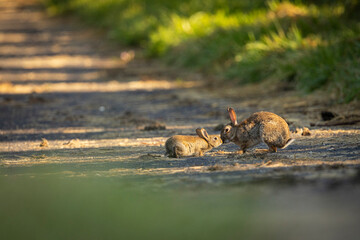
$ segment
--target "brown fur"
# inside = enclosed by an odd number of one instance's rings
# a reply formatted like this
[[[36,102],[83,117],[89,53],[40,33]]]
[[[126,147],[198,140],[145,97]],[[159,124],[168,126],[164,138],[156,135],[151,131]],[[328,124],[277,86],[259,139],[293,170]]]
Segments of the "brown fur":
[[[239,146],[244,153],[247,149],[256,145],[262,142],[266,143],[269,148],[269,152],[276,152],[278,148],[285,148],[294,140],[290,138],[290,133],[288,125],[284,119],[277,115],[273,113],[269,112],[258,112],[253,114],[248,118],[238,124],[237,124],[235,112],[232,108],[229,108],[229,113],[232,123],[224,127],[221,133],[221,137],[224,142],[229,141],[233,142]]]
[[[217,147],[223,143],[219,135],[208,135],[205,129],[197,129],[196,133],[200,136],[192,136],[176,135],[171,137],[166,141],[165,145],[166,151],[166,155],[170,157],[174,157],[178,158],[184,156],[203,156],[205,152],[210,151],[213,147]]]

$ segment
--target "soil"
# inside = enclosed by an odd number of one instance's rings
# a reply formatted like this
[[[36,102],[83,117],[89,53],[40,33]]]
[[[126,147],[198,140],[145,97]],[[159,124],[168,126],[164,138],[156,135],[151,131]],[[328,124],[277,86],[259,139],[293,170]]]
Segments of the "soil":
[[[225,232],[229,237],[246,229],[255,236],[278,236],[273,239],[359,239],[360,158],[360,103],[338,104],[331,95],[324,92],[303,96],[286,86],[270,83],[248,86],[225,85],[212,77],[173,68],[143,57],[138,49],[123,48],[106,39],[103,31],[90,29],[73,18],[49,18],[42,7],[31,1],[19,0],[0,0],[0,178],[1,198],[6,220],[0,222],[6,237],[7,230],[28,229],[30,234],[52,232],[42,225],[47,222],[59,227],[58,234],[72,228],[69,237],[79,233],[87,237],[89,229],[103,229],[98,236],[115,236],[116,231],[109,231],[109,220],[118,229],[122,224],[114,221],[113,216],[122,216],[122,209],[131,208],[125,212],[145,215],[138,218],[126,215],[124,231],[147,232],[163,235],[168,219],[179,219],[180,227],[169,228],[169,232],[183,236],[191,224],[202,237],[204,232]],[[286,119],[295,140],[290,146],[275,153],[267,153],[265,144],[259,145],[244,154],[239,154],[236,144],[224,144],[200,157],[169,158],[164,156],[166,139],[175,134],[195,135],[195,128],[203,127],[211,134],[216,134],[229,121],[227,109],[230,105],[235,109],[240,120],[261,109],[274,112]],[[134,198],[128,206],[121,206],[123,195],[118,192],[124,186],[154,193],[158,200],[147,203],[148,198]],[[160,197],[164,191],[173,195],[167,206],[171,206],[170,217]],[[65,182],[82,179],[88,184],[73,189]],[[92,189],[95,183],[106,180],[114,184],[98,184],[98,189]],[[48,176],[58,178],[66,184],[49,181]],[[97,199],[96,204],[85,205],[93,198]],[[239,215],[241,222],[230,220]],[[63,224],[59,217],[66,220],[70,225]],[[152,217],[158,214],[163,221]],[[155,221],[150,230],[148,223]],[[156,209],[148,212],[143,208]],[[66,213],[66,208],[75,213]]]
[[[70,176],[102,176],[106,177],[135,176],[145,177],[162,186],[193,186],[204,185],[217,186],[269,181],[324,184],[331,187],[336,183],[343,185],[359,185],[360,173],[360,114],[358,102],[342,105],[337,103],[325,92],[302,96],[286,87],[268,83],[243,87],[223,84],[207,76],[197,73],[190,73],[144,58],[139,50],[121,47],[106,39],[100,30],[93,30],[70,18],[49,18],[43,9],[30,1],[1,1],[0,20],[0,175],[22,174],[43,169],[48,174],[64,174]],[[230,106],[235,109],[239,119],[244,119],[252,113],[261,110],[272,111],[285,118],[296,141],[287,148],[274,153],[267,153],[265,144],[260,145],[241,155],[236,152],[239,148],[234,144],[225,144],[200,157],[191,157],[175,159],[165,157],[164,143],[168,137],[176,134],[195,135],[196,127],[205,127],[210,134],[219,133],[222,124],[229,122],[226,108]]]

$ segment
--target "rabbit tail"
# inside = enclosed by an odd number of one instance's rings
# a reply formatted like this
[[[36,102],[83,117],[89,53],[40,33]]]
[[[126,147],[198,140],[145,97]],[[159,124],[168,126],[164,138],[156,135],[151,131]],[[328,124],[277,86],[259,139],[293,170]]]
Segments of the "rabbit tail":
[[[290,138],[282,148],[281,146],[281,149],[285,149],[287,147],[296,140],[291,138]]]

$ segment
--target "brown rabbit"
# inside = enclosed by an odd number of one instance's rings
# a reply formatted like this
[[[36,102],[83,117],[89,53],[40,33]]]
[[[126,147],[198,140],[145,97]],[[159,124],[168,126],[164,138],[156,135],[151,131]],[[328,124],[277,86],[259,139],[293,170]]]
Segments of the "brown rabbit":
[[[290,138],[290,133],[288,125],[284,119],[277,115],[273,113],[269,112],[258,112],[253,114],[248,118],[240,123],[237,122],[237,118],[234,109],[228,108],[229,115],[231,120],[231,124],[227,125],[222,129],[221,134],[221,138],[224,143],[229,142],[233,142],[239,146],[244,153],[249,148],[263,142],[267,144],[269,148],[269,152],[276,152],[278,148],[285,148],[295,140]]]
[[[166,152],[166,156],[178,158],[184,156],[203,156],[205,152],[210,150],[215,147],[217,147],[223,143],[219,135],[209,135],[204,128],[199,128],[195,130],[198,136],[192,136],[176,135],[171,137],[167,140],[165,144]]]

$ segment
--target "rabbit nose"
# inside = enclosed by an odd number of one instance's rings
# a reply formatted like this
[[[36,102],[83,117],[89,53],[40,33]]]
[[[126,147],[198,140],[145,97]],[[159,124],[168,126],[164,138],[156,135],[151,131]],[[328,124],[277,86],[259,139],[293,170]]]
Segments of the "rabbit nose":
[[[228,143],[229,141],[229,140],[223,137],[221,137],[222,142],[224,143]]]

